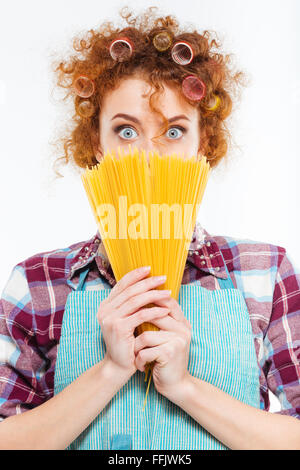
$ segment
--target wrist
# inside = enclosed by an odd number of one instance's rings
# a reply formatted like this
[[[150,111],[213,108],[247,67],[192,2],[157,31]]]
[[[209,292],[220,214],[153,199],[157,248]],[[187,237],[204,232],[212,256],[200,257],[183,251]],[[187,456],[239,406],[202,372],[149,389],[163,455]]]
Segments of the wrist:
[[[132,369],[126,369],[121,367],[110,359],[108,356],[105,356],[101,362],[101,365],[103,373],[108,381],[110,382],[112,381],[123,386],[130,378],[134,373],[136,370],[136,368]]]
[[[183,406],[181,405],[191,399],[194,383],[194,378],[189,372],[185,377],[181,382],[181,383],[177,385],[172,387],[173,388],[160,393],[175,404],[181,407]]]

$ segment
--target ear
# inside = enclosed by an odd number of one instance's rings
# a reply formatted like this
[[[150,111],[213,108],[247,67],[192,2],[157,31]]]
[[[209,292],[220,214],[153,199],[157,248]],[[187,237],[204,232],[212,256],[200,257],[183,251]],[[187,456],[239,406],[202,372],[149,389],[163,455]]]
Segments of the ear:
[[[103,153],[100,145],[99,136],[99,132],[92,130],[91,137],[91,143],[95,157],[100,163],[101,157],[102,159]]]

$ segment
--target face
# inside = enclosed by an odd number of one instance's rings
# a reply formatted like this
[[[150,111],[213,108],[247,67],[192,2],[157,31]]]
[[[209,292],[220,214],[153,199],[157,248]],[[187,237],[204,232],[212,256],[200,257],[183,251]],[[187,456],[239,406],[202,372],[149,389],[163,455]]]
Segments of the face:
[[[129,143],[132,149],[136,146],[147,151],[156,150],[162,153],[171,153],[175,152],[183,158],[187,158],[198,154],[200,150],[199,116],[198,110],[185,101],[176,90],[164,84],[164,93],[160,96],[157,105],[169,122],[169,126],[166,132],[161,137],[151,140],[162,132],[163,119],[149,108],[149,95],[152,90],[150,85],[141,78],[134,78],[123,79],[118,88],[106,94],[103,101],[99,118],[99,134],[94,145],[94,152],[99,162],[105,151],[114,149],[123,148],[127,153]]]

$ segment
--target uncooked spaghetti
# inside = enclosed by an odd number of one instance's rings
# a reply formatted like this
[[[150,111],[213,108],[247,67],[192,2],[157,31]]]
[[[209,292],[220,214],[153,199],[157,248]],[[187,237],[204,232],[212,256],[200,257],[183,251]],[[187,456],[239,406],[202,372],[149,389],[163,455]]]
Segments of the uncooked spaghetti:
[[[193,156],[189,158],[183,158],[174,153],[162,155],[155,151],[148,154],[143,150],[129,146],[128,153],[118,147],[118,154],[114,150],[105,153],[101,161],[90,169],[87,167],[81,177],[90,204],[107,254],[116,280],[119,281],[127,272],[150,264],[152,276],[165,274],[167,278],[165,283],[156,289],[171,289],[171,295],[177,300],[191,240],[197,217],[211,169],[205,156]],[[160,331],[156,326],[147,321],[136,328],[136,336],[147,330]],[[145,364],[145,382],[151,370],[144,405],[145,405],[155,362]],[[151,303],[147,307],[156,306]]]

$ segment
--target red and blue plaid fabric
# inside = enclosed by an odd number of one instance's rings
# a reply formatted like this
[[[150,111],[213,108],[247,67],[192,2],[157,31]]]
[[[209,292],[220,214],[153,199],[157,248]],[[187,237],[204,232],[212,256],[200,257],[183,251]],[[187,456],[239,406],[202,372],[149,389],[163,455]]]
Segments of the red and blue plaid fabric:
[[[0,420],[36,407],[52,397],[54,390],[54,372],[62,322],[67,296],[77,286],[80,268],[90,265],[90,269],[86,282],[86,289],[100,289],[114,286],[116,282],[110,265],[103,251],[103,245],[98,231],[91,239],[75,243],[68,247],[36,254],[15,265],[1,294],[0,305]],[[279,399],[282,409],[278,413],[300,418],[300,272],[284,247],[252,240],[235,238],[223,235],[213,236],[203,229],[196,224],[183,277],[182,284],[198,281],[207,289],[219,289],[218,277],[227,278],[221,251],[235,287],[242,291],[248,308],[260,372],[260,396],[262,409],[269,410],[270,404],[268,390],[272,391]]]

